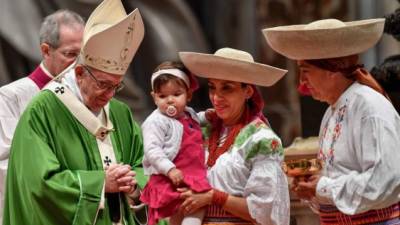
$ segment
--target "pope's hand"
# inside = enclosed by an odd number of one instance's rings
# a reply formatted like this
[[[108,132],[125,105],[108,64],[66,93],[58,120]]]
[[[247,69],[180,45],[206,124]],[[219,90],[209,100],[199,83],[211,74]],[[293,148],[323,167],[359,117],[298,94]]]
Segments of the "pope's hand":
[[[128,165],[117,164],[113,164],[106,168],[105,173],[105,192],[108,193],[122,192],[129,193],[134,191],[136,185],[135,172],[130,169],[132,168]]]

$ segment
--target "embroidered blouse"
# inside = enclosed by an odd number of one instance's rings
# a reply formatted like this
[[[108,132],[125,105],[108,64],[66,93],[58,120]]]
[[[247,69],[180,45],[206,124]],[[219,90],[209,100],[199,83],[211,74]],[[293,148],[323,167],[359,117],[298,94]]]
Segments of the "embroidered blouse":
[[[400,118],[391,103],[380,94],[368,87],[355,82],[342,94],[335,104],[328,108],[322,120],[320,132],[320,149],[318,157],[325,162],[321,178],[317,186],[317,195],[321,203],[334,204],[341,212],[351,215],[361,213],[373,209],[378,209],[390,206],[400,200],[400,156],[399,152],[400,140]]]
[[[283,159],[283,150],[281,142],[279,138],[264,122],[259,119],[255,119],[241,130],[230,149],[219,157],[214,166],[208,169],[208,179],[212,187],[223,191],[235,196],[246,198],[250,214],[259,224],[266,225],[274,224],[285,225],[289,225],[289,205],[290,201],[288,191],[288,185],[286,177],[281,168],[281,163]],[[205,137],[209,138],[208,129],[205,133]]]

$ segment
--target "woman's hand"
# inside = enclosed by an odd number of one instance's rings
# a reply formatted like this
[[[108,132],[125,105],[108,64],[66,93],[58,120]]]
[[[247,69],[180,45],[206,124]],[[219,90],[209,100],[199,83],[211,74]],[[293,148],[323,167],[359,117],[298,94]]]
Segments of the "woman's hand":
[[[213,190],[207,191],[209,192],[199,193],[193,193],[193,191],[187,188],[177,188],[178,192],[181,192],[181,196],[180,194],[181,199],[185,199],[181,205],[180,210],[184,215],[190,214],[207,205],[211,204]]]
[[[316,189],[318,182],[320,178],[320,175],[313,175],[308,178],[304,179],[300,179],[297,177],[294,178],[292,185],[292,191],[296,193],[297,196],[301,199],[309,200],[314,197],[315,197],[316,193]]]
[[[206,109],[205,114],[205,116],[208,122],[210,123],[214,123],[216,122],[218,118],[217,116],[214,108],[208,108],[210,109]]]

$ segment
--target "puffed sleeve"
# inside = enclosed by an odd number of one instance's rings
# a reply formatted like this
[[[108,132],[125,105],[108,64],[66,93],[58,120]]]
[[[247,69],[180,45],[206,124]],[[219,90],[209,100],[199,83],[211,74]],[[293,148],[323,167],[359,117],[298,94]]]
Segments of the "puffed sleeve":
[[[359,130],[359,132],[354,132],[354,144],[356,159],[354,161],[361,165],[362,171],[352,171],[345,175],[334,178],[322,177],[317,186],[317,195],[332,200],[338,209],[344,213],[351,215],[364,212],[373,209],[377,209],[387,207],[395,203],[400,201],[400,156],[399,152],[400,140],[400,131],[399,120],[395,123],[390,123],[382,117],[367,117],[362,119]]]
[[[271,159],[267,156],[260,155],[254,160],[253,167],[251,174],[245,187],[245,193],[250,215],[259,223],[263,225],[275,224],[280,225],[289,225],[289,205],[290,201],[288,193],[288,184],[285,176],[280,168],[280,164],[276,161]]]
[[[247,163],[250,164],[250,175],[244,188],[244,195],[246,198],[250,214],[259,224],[266,225],[274,224],[281,225],[289,225],[289,220],[290,210],[289,205],[290,203],[287,179],[281,168],[281,165],[283,150],[281,142],[277,136],[275,136],[271,130],[263,129],[253,134],[247,145],[249,149],[247,156]]]

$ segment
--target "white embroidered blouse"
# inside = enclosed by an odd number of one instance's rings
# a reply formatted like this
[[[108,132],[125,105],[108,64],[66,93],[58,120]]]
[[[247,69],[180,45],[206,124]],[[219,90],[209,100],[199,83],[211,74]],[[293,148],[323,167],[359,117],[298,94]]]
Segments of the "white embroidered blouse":
[[[373,209],[385,208],[400,201],[400,118],[391,103],[379,93],[368,87],[355,82],[341,96],[336,103],[328,108],[322,120],[320,132],[320,147],[319,156],[325,163],[321,178],[317,186],[317,195],[322,202],[333,204],[343,213],[353,215]]]
[[[232,195],[246,198],[250,214],[259,224],[266,225],[276,224],[279,225],[288,225],[290,218],[290,210],[289,206],[290,202],[289,196],[287,179],[281,168],[281,163],[283,159],[283,150],[281,142],[279,138],[263,121],[256,119],[242,129],[236,138],[232,147],[218,158],[214,166],[208,169],[208,179],[212,187],[228,193]]]

